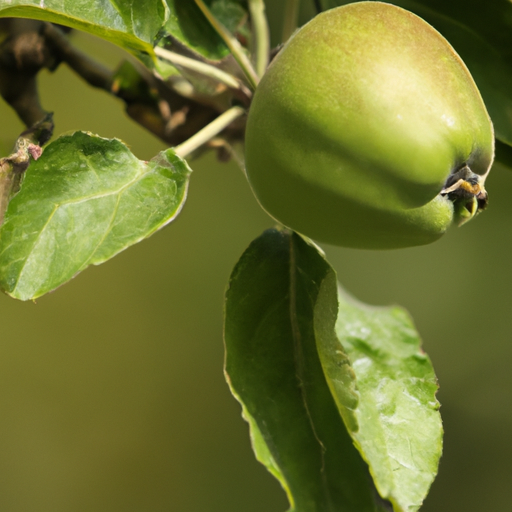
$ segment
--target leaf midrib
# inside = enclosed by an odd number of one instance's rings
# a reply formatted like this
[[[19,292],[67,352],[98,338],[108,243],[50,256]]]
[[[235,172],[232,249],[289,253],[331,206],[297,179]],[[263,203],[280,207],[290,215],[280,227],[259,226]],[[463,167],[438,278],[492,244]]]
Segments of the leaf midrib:
[[[78,200],[70,200],[56,203],[48,219],[35,239],[29,252],[22,265],[17,278],[16,284],[11,293],[15,293],[21,280],[27,264],[31,256],[40,242],[41,238],[51,221],[57,210],[62,207],[72,204],[79,204],[84,202],[114,195],[118,195],[118,199],[113,210],[113,216],[109,222],[109,226],[105,231],[105,233],[101,240],[100,244],[95,246],[94,250],[90,255],[83,266],[80,267],[80,271],[86,267],[105,239],[111,231],[112,223],[118,208],[120,198],[124,191],[150,172],[154,169],[146,164],[139,164],[139,168],[142,169],[134,178],[120,188],[116,190],[105,193],[83,197]]]
[[[318,443],[320,450],[320,456],[322,464],[321,473],[321,479],[324,493],[331,512],[335,512],[333,508],[333,501],[330,493],[325,470],[325,453],[326,449],[318,435],[316,429],[315,424],[309,409],[307,394],[304,384],[305,371],[304,356],[302,346],[302,337],[297,316],[297,309],[296,305],[297,299],[297,269],[294,238],[295,234],[290,234],[289,239],[289,250],[290,254],[289,273],[290,289],[289,287],[290,307],[289,313],[293,343],[293,347],[296,375],[305,411],[314,436]]]

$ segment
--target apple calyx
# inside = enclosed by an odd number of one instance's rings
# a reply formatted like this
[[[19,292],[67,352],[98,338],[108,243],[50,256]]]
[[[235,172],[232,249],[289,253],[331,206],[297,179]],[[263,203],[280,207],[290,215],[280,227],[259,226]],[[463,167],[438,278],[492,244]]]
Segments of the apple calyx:
[[[454,221],[460,226],[471,220],[474,216],[484,210],[488,204],[488,194],[484,186],[486,174],[483,176],[473,173],[468,165],[464,165],[449,176],[443,189],[440,193],[442,196],[446,196],[454,203]]]

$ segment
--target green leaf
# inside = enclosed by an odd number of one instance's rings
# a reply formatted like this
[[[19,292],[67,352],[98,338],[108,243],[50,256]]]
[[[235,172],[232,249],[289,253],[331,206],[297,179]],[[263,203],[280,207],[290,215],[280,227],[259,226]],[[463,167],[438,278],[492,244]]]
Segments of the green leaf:
[[[421,341],[407,313],[399,307],[381,308],[368,306],[353,299],[340,289],[339,298],[339,312],[336,328],[339,341],[333,337],[318,338],[320,355],[329,385],[357,447],[368,464],[379,494],[393,503],[395,512],[412,512],[419,509],[436,475],[442,448],[442,427],[438,403],[436,399],[437,383],[430,360],[421,349]],[[359,402],[357,408],[347,407],[344,358],[342,351],[346,351],[356,377],[359,396]]]
[[[124,48],[140,58],[151,67],[155,59],[153,48],[162,38],[171,37],[195,52],[211,60],[219,60],[229,54],[229,50],[196,5],[194,0],[75,0],[71,1],[59,0],[10,0],[6,2],[0,2],[0,17],[21,17],[53,22],[87,32],[107,40]],[[237,0],[210,0],[206,2],[214,14],[226,28],[234,33],[247,18],[246,2]]]
[[[23,300],[34,299],[58,287],[91,264],[100,264],[131,245],[146,238],[176,217],[185,201],[190,170],[185,161],[176,156],[172,149],[162,152],[150,162],[139,161],[120,140],[110,140],[82,132],[77,132],[71,135],[61,137],[47,146],[42,156],[28,168],[19,193],[10,201],[0,233],[0,287],[11,296]]]
[[[234,395],[242,405],[244,418],[249,422],[253,447],[257,457],[280,482],[287,493],[292,509],[297,512],[382,512],[390,509],[378,498],[365,464],[354,447],[325,380],[316,345],[324,335],[333,338],[337,309],[337,290],[335,273],[316,247],[306,242],[298,235],[285,231],[269,230],[251,244],[234,269],[226,295],[225,314],[226,376]],[[357,398],[353,390],[353,374],[349,369],[343,374],[347,387],[346,403],[356,408]]]
[[[144,53],[153,56],[153,49],[157,36],[169,15],[169,10],[164,0],[75,0],[71,1],[59,0],[12,0],[0,3],[0,17],[17,17],[30,18],[57,23],[90,33],[112,42],[135,54]]]
[[[448,2],[444,0],[393,0],[389,2],[413,12],[421,17],[439,31],[452,45],[468,67],[481,93],[494,125],[497,139],[512,146],[512,67],[510,63],[512,58],[512,2],[498,2],[455,0]],[[329,2],[329,6],[344,5],[352,2],[345,0],[323,0]]]
[[[166,34],[177,40],[193,51],[211,60],[220,60],[229,54],[229,50],[223,41],[202,13],[193,0],[166,0],[170,10],[170,15],[164,27]],[[247,15],[246,9],[237,0],[210,0],[205,2],[215,16],[230,32],[235,33]]]

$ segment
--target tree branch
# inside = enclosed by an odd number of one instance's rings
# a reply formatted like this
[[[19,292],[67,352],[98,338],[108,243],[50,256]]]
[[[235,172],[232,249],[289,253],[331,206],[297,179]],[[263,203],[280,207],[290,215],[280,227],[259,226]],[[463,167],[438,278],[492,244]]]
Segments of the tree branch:
[[[51,67],[59,65],[47,50],[44,38],[40,33],[44,23],[32,20],[3,19],[0,22],[0,28],[9,34],[0,46],[0,94],[15,111],[26,126],[32,126],[45,117],[46,113],[40,103],[36,81],[37,73],[44,67]]]
[[[96,61],[90,58],[88,55],[72,46],[66,35],[57,27],[49,23],[44,23],[43,33],[50,48],[58,56],[59,60],[65,63],[88,83],[92,86],[103,89],[110,92],[112,87],[113,77],[112,71]]]
[[[182,77],[174,77],[166,83],[140,64],[125,61],[115,73],[73,46],[64,32],[57,26],[43,22],[28,20],[0,19],[0,27],[10,35],[0,46],[0,93],[27,126],[32,126],[45,117],[46,113],[40,104],[36,82],[37,74],[43,67],[53,70],[63,62],[89,84],[123,100],[128,115],[135,121],[171,146],[176,146],[188,140],[232,106],[234,101],[247,107],[250,103],[251,92],[242,82],[233,76],[210,65],[172,53],[170,58],[180,67],[193,68],[191,80],[218,80],[222,86],[211,95],[200,93],[194,88],[193,83]],[[240,140],[245,126],[237,123],[237,129],[230,127],[229,140]],[[170,56],[162,49],[161,53]]]

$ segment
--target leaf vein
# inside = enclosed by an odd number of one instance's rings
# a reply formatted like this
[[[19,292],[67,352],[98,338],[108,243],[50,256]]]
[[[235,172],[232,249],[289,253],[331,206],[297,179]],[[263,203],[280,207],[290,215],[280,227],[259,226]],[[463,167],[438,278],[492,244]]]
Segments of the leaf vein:
[[[149,168],[146,172],[138,172],[136,176],[131,180],[118,189],[102,194],[97,194],[81,198],[78,200],[69,200],[56,203],[52,211],[47,220],[38,234],[30,251],[28,251],[28,255],[21,268],[17,278],[16,285],[13,289],[13,294],[16,290],[18,285],[22,279],[23,273],[30,258],[30,255],[34,252],[41,240],[43,235],[50,224],[52,219],[57,211],[62,207],[72,204],[79,204],[84,202],[118,194],[118,199],[114,212],[114,216],[117,211],[120,197],[124,191],[135,183],[144,176],[150,172]],[[92,258],[99,247],[97,245],[90,257],[86,260],[86,264],[80,267],[80,271],[84,269]],[[91,162],[88,159],[88,167],[98,176]],[[101,244],[108,235],[108,230],[102,239]]]
[[[332,511],[332,497],[328,486],[325,468],[325,455],[326,449],[322,441],[318,435],[308,402],[307,393],[305,386],[305,366],[303,349],[302,344],[302,336],[298,319],[296,306],[297,296],[297,274],[300,270],[297,266],[294,241],[293,235],[289,237],[289,245],[290,261],[289,266],[290,294],[290,319],[294,349],[294,354],[296,374],[303,403],[313,434],[318,443],[320,448],[321,468],[321,477],[324,493],[329,504],[329,507]]]
[[[86,268],[90,263],[94,256],[105,240],[111,232],[113,223],[116,218],[121,198],[122,192],[118,194],[116,203],[113,209],[112,215],[108,226],[105,230],[103,235],[100,240],[94,248],[89,257],[81,267],[80,266],[79,272]]]

